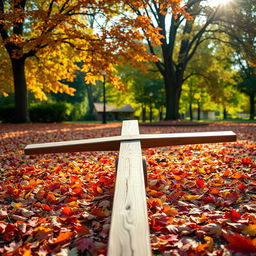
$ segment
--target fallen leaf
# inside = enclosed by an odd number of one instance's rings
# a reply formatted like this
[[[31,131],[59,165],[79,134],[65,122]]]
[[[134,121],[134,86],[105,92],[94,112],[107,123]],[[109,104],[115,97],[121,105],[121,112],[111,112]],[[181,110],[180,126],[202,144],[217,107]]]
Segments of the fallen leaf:
[[[251,236],[256,236],[256,224],[249,224],[249,225],[245,227],[242,231],[244,233]]]
[[[248,237],[243,236],[238,233],[232,233],[234,234],[224,235],[224,238],[230,243],[225,247],[231,250],[236,252],[249,253],[255,253],[256,251],[256,241],[255,241],[252,240]]]
[[[69,240],[73,237],[73,232],[69,231],[65,231],[67,232],[60,232],[57,238],[52,242],[50,242],[50,244],[55,245],[59,243],[63,243],[68,241]]]

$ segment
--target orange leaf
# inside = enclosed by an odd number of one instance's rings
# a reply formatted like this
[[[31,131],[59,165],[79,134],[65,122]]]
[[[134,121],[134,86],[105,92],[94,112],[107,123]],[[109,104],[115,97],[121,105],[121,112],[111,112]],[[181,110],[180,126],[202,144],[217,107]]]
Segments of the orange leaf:
[[[106,216],[104,210],[99,208],[95,208],[92,210],[92,214],[98,217],[105,217]]]
[[[53,242],[49,244],[55,244],[62,243],[66,242],[66,241],[71,239],[73,235],[73,232],[69,231],[65,232],[60,232],[58,236],[54,242]]]
[[[66,206],[62,208],[61,211],[62,214],[68,216],[70,216],[74,214],[73,210],[69,207]]]
[[[178,213],[178,212],[175,208],[171,208],[167,205],[164,205],[163,210],[164,213],[167,213],[165,214],[169,216],[173,216],[173,217],[177,215]]]
[[[219,189],[215,188],[210,188],[209,193],[214,195],[218,195],[220,193]]]
[[[178,181],[182,179],[182,177],[177,175],[172,176],[174,177],[174,179]]]
[[[147,202],[149,206],[149,208],[162,207],[163,204],[162,203],[161,199],[156,198],[152,198],[152,199],[147,200]]]
[[[78,187],[74,187],[73,189],[72,187],[72,190],[75,196],[76,195],[81,195],[83,192],[82,188]]]
[[[101,187],[97,186],[97,192],[99,193],[103,193],[103,189],[102,191]]]
[[[163,194],[163,192],[159,192],[155,190],[149,189],[147,189],[147,193],[152,196],[157,197],[164,195]]]
[[[46,198],[49,203],[55,203],[57,201],[55,195],[52,193],[48,193]]]
[[[225,177],[229,177],[231,172],[230,171],[228,168],[227,170],[225,170],[222,176]]]

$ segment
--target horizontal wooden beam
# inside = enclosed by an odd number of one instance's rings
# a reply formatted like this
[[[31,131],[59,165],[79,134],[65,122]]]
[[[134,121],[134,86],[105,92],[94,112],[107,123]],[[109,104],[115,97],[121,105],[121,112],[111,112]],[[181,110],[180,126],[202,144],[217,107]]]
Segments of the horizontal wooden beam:
[[[151,256],[152,254],[150,246],[149,233],[149,228],[147,211],[146,196],[144,180],[144,175],[142,161],[141,145],[139,140],[134,140],[130,141],[122,141],[120,147],[118,164],[115,190],[112,213],[108,249],[108,256]],[[135,119],[134,121],[124,121],[122,128],[122,135],[135,135],[139,134],[138,123]]]
[[[147,134],[125,135],[110,137],[81,140],[67,141],[47,143],[27,145],[24,150],[26,154],[42,154],[49,153],[70,152],[93,151],[112,151],[119,150],[120,142],[127,141],[140,140],[142,148],[158,147],[165,146],[177,145],[194,144],[211,143],[226,142],[231,142],[236,141],[236,134],[231,131],[220,131],[218,132],[207,132],[185,133],[154,134]]]

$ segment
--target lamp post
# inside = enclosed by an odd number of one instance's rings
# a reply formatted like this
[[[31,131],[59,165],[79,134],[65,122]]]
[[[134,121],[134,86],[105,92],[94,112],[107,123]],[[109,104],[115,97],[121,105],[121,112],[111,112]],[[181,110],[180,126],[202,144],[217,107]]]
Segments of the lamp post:
[[[104,124],[108,123],[106,121],[106,90],[105,86],[106,82],[106,71],[104,70],[102,71],[103,79],[103,112],[102,119],[102,123]]]

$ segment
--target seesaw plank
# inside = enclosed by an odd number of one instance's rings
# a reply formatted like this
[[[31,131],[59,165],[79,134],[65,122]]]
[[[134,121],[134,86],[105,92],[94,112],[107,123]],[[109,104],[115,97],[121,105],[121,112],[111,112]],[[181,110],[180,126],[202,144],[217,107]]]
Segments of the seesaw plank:
[[[224,142],[231,142],[236,141],[236,134],[231,131],[221,131],[219,132],[207,132],[185,133],[156,134],[123,134],[120,136],[81,140],[67,141],[47,143],[26,145],[25,150],[25,154],[41,154],[48,153],[71,152],[94,151],[110,151],[119,150],[120,144],[121,141],[125,141],[140,140],[142,148],[158,147],[165,146],[177,145],[194,144],[211,143]]]
[[[151,251],[149,237],[149,228],[147,212],[146,199],[142,161],[142,157],[140,141],[136,141],[125,141],[121,142],[120,148],[118,165],[112,214],[108,251],[108,256],[151,256]],[[122,136],[127,135],[137,135],[139,132],[138,123],[135,119],[134,121],[123,121]]]

